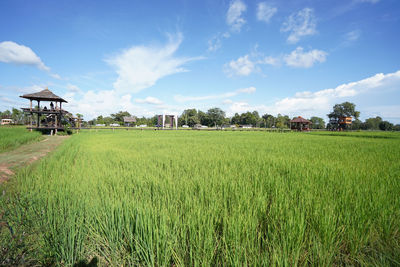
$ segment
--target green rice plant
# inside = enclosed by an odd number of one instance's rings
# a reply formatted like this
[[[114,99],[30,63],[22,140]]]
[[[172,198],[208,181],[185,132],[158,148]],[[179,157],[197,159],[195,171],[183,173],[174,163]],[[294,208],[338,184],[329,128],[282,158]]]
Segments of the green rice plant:
[[[0,153],[13,149],[23,144],[31,142],[37,140],[39,140],[42,136],[40,132],[29,132],[25,127],[11,126],[1,126],[0,129]]]
[[[192,266],[257,266],[352,265],[391,266],[400,264],[400,136],[392,133],[390,138],[364,138],[363,134],[338,136],[297,133],[174,131],[121,131],[99,130],[82,132],[69,138],[57,151],[34,167],[23,170],[7,184],[7,194],[2,196],[0,208],[5,211],[5,217],[17,234],[24,231],[29,238],[19,247],[30,247],[32,240],[41,245],[23,256],[38,264],[72,265],[82,260],[98,259],[100,265]],[[12,243],[4,232],[2,244]]]

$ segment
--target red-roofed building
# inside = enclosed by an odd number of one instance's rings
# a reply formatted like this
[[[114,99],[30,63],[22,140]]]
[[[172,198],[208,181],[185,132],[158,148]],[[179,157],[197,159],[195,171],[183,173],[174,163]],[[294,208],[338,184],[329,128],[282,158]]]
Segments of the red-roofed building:
[[[297,117],[290,121],[292,131],[293,130],[304,131],[308,131],[310,130],[310,126],[312,123],[312,122],[300,116]]]

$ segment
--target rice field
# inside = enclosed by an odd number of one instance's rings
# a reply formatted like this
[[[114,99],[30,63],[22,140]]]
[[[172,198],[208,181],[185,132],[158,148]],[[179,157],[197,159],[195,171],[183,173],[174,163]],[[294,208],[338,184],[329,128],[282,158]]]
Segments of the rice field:
[[[40,132],[29,132],[26,128],[25,126],[0,126],[0,153],[13,149],[23,144],[31,142],[37,140],[39,140],[42,136]]]
[[[1,227],[1,264],[50,265],[67,266],[96,259],[99,265],[180,266],[319,266],[348,265],[385,266],[400,265],[400,135],[390,133],[358,134],[344,135],[309,133],[162,131],[84,131],[71,137],[56,151],[36,165],[22,170],[2,188],[5,192],[0,199],[1,221],[8,223],[9,227]]]

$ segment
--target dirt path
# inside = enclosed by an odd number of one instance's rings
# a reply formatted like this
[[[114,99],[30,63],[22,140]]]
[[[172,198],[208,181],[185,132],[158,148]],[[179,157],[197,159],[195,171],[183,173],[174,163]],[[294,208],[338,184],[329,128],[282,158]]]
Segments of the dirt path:
[[[47,136],[44,140],[34,143],[20,146],[14,150],[6,152],[0,154],[0,183],[8,180],[14,173],[18,168],[28,165],[41,158],[48,153],[52,151],[64,141],[69,136]]]

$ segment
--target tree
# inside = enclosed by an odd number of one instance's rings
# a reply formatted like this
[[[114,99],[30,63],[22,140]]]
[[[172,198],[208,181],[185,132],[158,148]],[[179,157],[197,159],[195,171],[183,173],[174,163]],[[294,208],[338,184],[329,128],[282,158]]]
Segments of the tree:
[[[374,118],[369,118],[365,120],[364,127],[362,127],[366,130],[379,130],[379,126],[382,121],[382,118],[378,116]]]
[[[351,127],[351,129],[354,130],[358,130],[362,129],[363,125],[362,121],[358,119],[356,119],[352,122]]]
[[[96,118],[95,123],[98,124],[105,124],[105,123],[104,119],[102,115],[100,115]]]
[[[272,128],[275,124],[275,117],[272,115],[268,114],[264,114],[262,117],[263,121],[264,119],[264,124],[265,128]]]
[[[4,110],[6,111],[2,112],[2,118],[11,118],[11,112],[8,110]]]
[[[393,130],[396,131],[400,131],[400,124],[397,124],[393,126]]]
[[[200,110],[198,112],[198,117],[200,124],[209,126],[211,125],[210,120],[207,114],[204,112]]]
[[[360,112],[355,110],[355,104],[350,102],[345,102],[343,103],[334,105],[333,110],[332,112],[328,114],[328,117],[331,119],[337,119],[341,117],[353,117],[356,119],[358,119]]]
[[[109,115],[108,117],[104,117],[103,121],[104,119],[104,124],[109,125],[114,122],[113,117],[112,119]]]
[[[222,124],[225,118],[225,112],[223,111],[219,108],[212,108],[207,111],[207,115],[211,124],[211,125],[208,126],[214,125],[215,127]]]
[[[119,111],[118,113],[112,114],[111,115],[112,120],[118,122],[122,123],[124,122],[123,117],[129,117],[132,115],[129,112],[125,111]]]
[[[325,127],[325,123],[323,119],[319,117],[314,116],[310,118],[311,123],[312,121],[311,128],[314,129],[324,129]]]
[[[245,125],[251,125],[255,126],[257,123],[257,119],[256,115],[258,115],[258,112],[257,114],[247,111],[249,112],[242,113],[240,116],[240,124]]]
[[[290,118],[286,115],[284,116],[280,114],[279,113],[276,119],[276,127],[279,128],[289,128],[290,124]]]
[[[198,113],[196,109],[185,109],[180,117],[179,122],[179,123],[182,127],[182,125],[187,125],[191,127],[192,127],[196,124],[200,123],[200,121],[198,117]]]
[[[241,117],[238,113],[234,113],[236,114],[231,118],[231,123],[237,125],[241,124],[240,123]]]
[[[379,123],[379,129],[383,131],[391,131],[393,128],[393,124],[387,121],[383,121]]]
[[[11,117],[13,120],[15,124],[21,124],[25,121],[22,120],[24,120],[24,116],[23,112],[15,108],[12,108]]]

